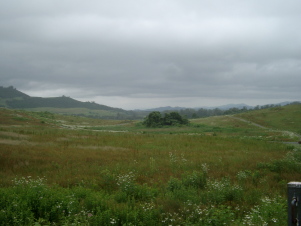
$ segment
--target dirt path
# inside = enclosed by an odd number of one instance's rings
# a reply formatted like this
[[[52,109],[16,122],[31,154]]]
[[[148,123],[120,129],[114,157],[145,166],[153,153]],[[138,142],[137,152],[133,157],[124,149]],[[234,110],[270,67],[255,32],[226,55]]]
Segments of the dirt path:
[[[269,129],[270,131],[270,128],[266,127],[261,125],[245,119],[241,118],[240,118],[233,116],[228,115],[228,117],[229,117],[242,121],[253,125],[264,129]]]
[[[299,137],[300,140],[301,138],[300,134],[295,133],[290,131],[278,130],[272,129],[261,125],[245,119],[229,115],[227,116],[234,119],[235,119],[251,124],[260,128],[270,130],[268,131],[282,132],[282,133],[291,137]]]
[[[123,132],[129,132],[126,130],[100,130],[92,129],[96,126],[86,125],[75,125],[65,124],[61,124],[60,127],[62,128],[74,130],[79,130],[86,129],[91,131],[106,132],[116,132],[114,133]],[[106,125],[97,125],[96,127],[102,128],[100,127],[107,128],[109,127],[113,128],[119,126],[121,126],[129,124],[130,123],[120,123],[122,124]]]

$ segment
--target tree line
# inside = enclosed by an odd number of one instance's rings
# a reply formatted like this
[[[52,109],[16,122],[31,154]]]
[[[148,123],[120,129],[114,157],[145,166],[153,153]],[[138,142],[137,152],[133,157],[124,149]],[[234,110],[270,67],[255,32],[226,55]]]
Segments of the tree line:
[[[182,109],[175,112],[177,112],[182,116],[183,116],[189,119],[198,118],[202,118],[214,116],[228,115],[241,113],[254,110],[258,110],[263,109],[277,107],[281,106],[282,105],[268,104],[266,105],[261,106],[257,105],[256,107],[252,108],[242,107],[244,108],[232,108],[225,110],[217,108],[211,109],[206,109],[202,108],[198,109]],[[169,113],[172,111],[164,111],[163,114],[165,113]]]

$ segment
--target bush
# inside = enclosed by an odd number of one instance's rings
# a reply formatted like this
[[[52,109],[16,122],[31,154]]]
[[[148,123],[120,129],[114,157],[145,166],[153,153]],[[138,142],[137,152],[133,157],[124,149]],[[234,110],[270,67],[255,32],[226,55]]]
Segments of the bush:
[[[146,184],[140,185],[135,183],[135,174],[132,172],[130,172],[126,174],[122,174],[117,177],[117,186],[118,184],[120,190],[117,194],[115,198],[118,202],[126,202],[129,198],[133,198],[137,200],[150,200],[154,198],[157,194],[158,193],[156,189],[148,187]]]
[[[201,189],[205,188],[207,180],[206,176],[203,172],[199,172],[195,171],[191,174],[187,174],[183,176],[182,181],[184,186],[187,187],[199,188]]]
[[[283,172],[290,173],[295,172],[300,173],[301,171],[301,153],[300,149],[295,149],[292,151],[287,153],[286,157],[284,159],[276,160],[273,161],[269,163],[258,163],[257,166],[259,168],[264,168],[268,169],[272,172],[279,173],[285,173]]]
[[[200,189],[204,189],[205,188],[207,179],[205,174],[202,172],[194,171],[193,173],[189,174],[188,173],[183,175],[181,179],[171,177],[167,184],[167,195],[172,198],[178,200],[182,201],[186,201],[189,200],[195,202],[193,203],[198,203],[200,200],[196,197],[200,197],[199,196],[198,194]]]
[[[45,184],[43,178],[33,179],[29,177],[25,178],[14,179],[14,186],[8,189],[5,189],[5,196],[0,198],[2,209],[1,213],[5,213],[5,216],[0,215],[1,221],[11,225],[28,225],[37,220],[41,219],[45,222],[59,222],[62,220],[79,213],[83,209],[79,209],[79,205],[76,205],[77,201],[73,194],[67,190],[55,188],[50,189]]]
[[[161,113],[157,111],[153,111],[155,112],[151,112],[145,119],[142,124],[148,127],[157,127],[168,126],[185,125],[189,124],[189,121],[185,118],[181,116],[178,112],[165,113],[164,117],[162,117]]]

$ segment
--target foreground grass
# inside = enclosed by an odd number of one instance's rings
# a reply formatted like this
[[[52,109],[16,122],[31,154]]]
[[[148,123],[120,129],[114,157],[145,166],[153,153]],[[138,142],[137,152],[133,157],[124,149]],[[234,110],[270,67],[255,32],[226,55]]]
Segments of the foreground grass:
[[[1,118],[0,135],[0,207],[0,222],[10,225],[82,224],[87,225],[216,225],[224,224],[231,225],[286,225],[286,184],[290,181],[300,179],[301,171],[300,163],[301,157],[301,149],[276,142],[269,142],[258,137],[271,137],[272,133],[232,118],[215,118],[211,121],[194,120],[189,127],[146,129],[130,121],[114,121],[83,119],[76,117],[66,117],[45,113],[30,113],[1,109],[0,114]]]

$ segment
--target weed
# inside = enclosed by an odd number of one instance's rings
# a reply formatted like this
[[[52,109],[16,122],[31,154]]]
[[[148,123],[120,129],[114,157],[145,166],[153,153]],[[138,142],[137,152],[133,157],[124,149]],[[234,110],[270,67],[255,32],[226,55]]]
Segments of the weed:
[[[208,180],[206,188],[206,192],[204,193],[202,198],[204,203],[222,204],[222,203],[234,201],[237,202],[241,201],[243,197],[243,190],[241,186],[237,185],[232,185],[229,179],[228,178],[224,178],[220,181],[216,180]]]
[[[263,199],[262,197],[260,204],[255,206],[247,213],[243,219],[243,224],[246,225],[286,225],[287,223],[286,202],[286,200],[282,198],[278,197],[273,198],[265,197]]]

